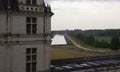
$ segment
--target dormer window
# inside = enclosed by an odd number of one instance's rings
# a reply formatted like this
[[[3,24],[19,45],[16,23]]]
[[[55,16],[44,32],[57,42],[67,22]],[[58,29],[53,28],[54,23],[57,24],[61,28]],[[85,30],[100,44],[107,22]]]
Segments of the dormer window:
[[[26,0],[26,4],[29,5],[36,5],[37,1],[36,3],[36,0]]]

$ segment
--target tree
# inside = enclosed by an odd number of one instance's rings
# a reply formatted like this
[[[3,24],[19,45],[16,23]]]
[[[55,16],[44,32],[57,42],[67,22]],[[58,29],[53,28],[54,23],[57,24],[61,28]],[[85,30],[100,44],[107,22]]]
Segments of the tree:
[[[119,37],[115,36],[113,38],[112,36],[111,43],[111,49],[114,50],[119,50]]]

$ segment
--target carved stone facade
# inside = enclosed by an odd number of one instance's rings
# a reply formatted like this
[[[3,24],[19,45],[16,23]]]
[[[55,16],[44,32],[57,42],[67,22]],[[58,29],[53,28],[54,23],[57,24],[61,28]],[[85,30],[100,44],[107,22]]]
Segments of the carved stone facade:
[[[44,0],[0,0],[0,72],[42,72],[49,71],[50,59],[50,42],[51,40],[49,34],[50,36],[51,26],[51,17],[53,14],[49,5],[46,6],[44,2]]]

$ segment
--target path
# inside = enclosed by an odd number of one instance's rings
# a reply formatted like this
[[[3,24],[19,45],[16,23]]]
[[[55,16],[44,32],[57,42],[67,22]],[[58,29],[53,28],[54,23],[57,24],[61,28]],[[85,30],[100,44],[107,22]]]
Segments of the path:
[[[112,53],[107,52],[109,51],[100,50],[96,50],[90,49],[83,47],[75,42],[71,37],[66,34],[64,35],[77,47],[83,50],[93,52],[104,54],[107,55]]]

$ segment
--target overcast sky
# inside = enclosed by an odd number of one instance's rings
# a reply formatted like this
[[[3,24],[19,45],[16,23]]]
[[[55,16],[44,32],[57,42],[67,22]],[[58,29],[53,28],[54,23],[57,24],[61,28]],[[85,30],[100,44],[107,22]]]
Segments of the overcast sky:
[[[52,18],[52,30],[62,30],[71,29],[69,30],[74,29],[80,29],[84,30],[89,29],[117,29],[115,28],[119,29],[120,27],[120,0],[46,0],[46,2],[50,4],[52,8],[53,13],[54,11],[54,16]]]

